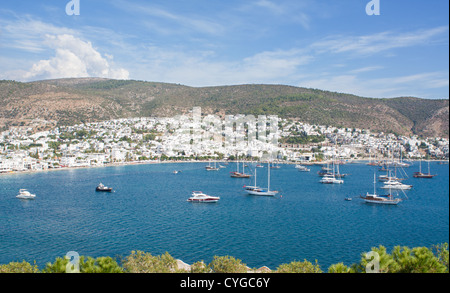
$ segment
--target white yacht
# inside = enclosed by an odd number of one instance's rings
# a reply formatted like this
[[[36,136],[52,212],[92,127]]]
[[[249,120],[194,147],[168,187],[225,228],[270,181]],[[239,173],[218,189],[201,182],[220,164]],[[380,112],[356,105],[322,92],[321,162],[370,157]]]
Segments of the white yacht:
[[[412,185],[410,185],[404,184],[398,181],[393,180],[389,180],[387,181],[386,181],[383,187],[380,188],[385,189],[395,189],[408,190],[412,188]]]
[[[195,191],[191,194],[193,195],[186,201],[193,202],[212,203],[218,202],[220,199],[220,197],[216,197],[207,195],[200,191]]]
[[[310,172],[310,169],[303,165],[296,165],[295,168],[299,170],[297,171],[306,172]]]
[[[20,189],[19,192],[19,193],[16,197],[16,198],[23,199],[35,199],[36,195],[35,194],[31,194],[28,190],[24,189]]]
[[[345,182],[341,179],[337,179],[333,174],[329,174],[322,177],[322,178],[319,182],[323,184],[342,184]]]

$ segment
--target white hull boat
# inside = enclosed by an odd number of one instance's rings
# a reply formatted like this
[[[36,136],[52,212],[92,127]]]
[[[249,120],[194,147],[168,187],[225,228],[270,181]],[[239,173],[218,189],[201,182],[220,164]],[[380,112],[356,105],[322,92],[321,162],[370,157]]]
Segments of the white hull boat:
[[[199,191],[195,191],[191,194],[193,195],[186,201],[190,202],[209,203],[214,203],[219,201],[220,199],[220,197],[216,197],[204,194],[203,192]]]
[[[31,194],[28,190],[24,189],[20,189],[19,192],[19,193],[16,197],[16,198],[23,199],[35,199],[36,195],[35,194]]]

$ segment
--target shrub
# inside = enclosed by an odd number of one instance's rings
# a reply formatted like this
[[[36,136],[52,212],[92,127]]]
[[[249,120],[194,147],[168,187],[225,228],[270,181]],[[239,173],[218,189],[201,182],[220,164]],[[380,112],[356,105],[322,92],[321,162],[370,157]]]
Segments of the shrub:
[[[160,256],[153,256],[149,253],[146,253],[142,251],[132,251],[131,255],[126,257],[122,265],[125,272],[134,273],[171,273],[177,271],[177,264],[175,259],[167,252]]]
[[[288,264],[283,264],[278,267],[276,272],[279,273],[322,273],[322,271],[319,266],[317,260],[315,260],[315,265],[310,262],[306,260],[304,260],[304,262],[295,261]]]
[[[113,258],[109,257],[99,257],[95,259],[89,256],[85,262],[84,258],[83,258],[80,263],[80,269],[81,273],[122,273],[123,271],[122,269],[117,262]]]
[[[208,267],[212,270],[213,273],[246,273],[247,269],[246,265],[241,262],[242,261],[231,256],[214,256],[214,260],[210,263]]]
[[[435,256],[431,250],[425,247],[416,247],[412,249],[405,247],[395,246],[393,253],[393,259],[399,264],[398,273],[444,273],[447,271],[447,267],[439,261],[439,259]]]
[[[395,273],[398,269],[398,265],[391,255],[387,253],[386,248],[381,245],[377,248],[373,246],[372,251],[377,253],[379,258],[378,260],[379,266],[379,273]],[[370,263],[374,263],[375,259],[372,257],[368,259],[368,253],[362,253],[362,257],[360,263],[352,265],[352,272],[361,273],[366,273],[366,269],[375,269]]]
[[[351,272],[351,268],[348,267],[341,262],[341,263],[334,264],[329,267],[328,269],[328,273],[349,273]]]
[[[25,261],[19,262],[12,262],[8,264],[0,265],[0,273],[38,273],[39,271],[38,267],[37,266],[35,261],[33,266],[32,265],[24,260]]]
[[[202,261],[194,263],[191,266],[191,273],[210,273],[211,271],[211,269]]]

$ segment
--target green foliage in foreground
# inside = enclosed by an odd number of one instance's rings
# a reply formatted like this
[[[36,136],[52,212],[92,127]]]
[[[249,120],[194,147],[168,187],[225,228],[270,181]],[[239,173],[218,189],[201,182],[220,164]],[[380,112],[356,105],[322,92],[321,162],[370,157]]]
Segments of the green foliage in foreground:
[[[243,273],[256,271],[247,267],[242,261],[231,256],[215,256],[211,263],[207,265],[202,261],[192,264],[189,270],[179,268],[176,260],[168,252],[157,257],[142,251],[133,251],[130,255],[122,259],[119,263],[116,259],[109,257],[100,257],[96,258],[81,256],[79,260],[79,268],[75,267],[69,263],[69,259],[57,257],[53,263],[47,263],[44,269],[39,270],[35,261],[33,265],[25,261],[21,262],[13,262],[0,266],[0,273],[64,273],[68,270],[83,273]],[[332,264],[328,269],[327,273],[365,273],[375,268],[373,252],[376,252],[377,262],[377,269],[379,273],[449,273],[449,258],[448,243],[438,245],[434,245],[431,249],[424,247],[411,248],[398,246],[394,247],[393,251],[389,254],[384,246],[374,247],[371,253],[362,253],[360,262],[347,266],[343,263]],[[287,264],[281,264],[276,270],[270,271],[274,273],[323,273],[316,259],[315,264],[304,259],[303,263],[297,260]]]

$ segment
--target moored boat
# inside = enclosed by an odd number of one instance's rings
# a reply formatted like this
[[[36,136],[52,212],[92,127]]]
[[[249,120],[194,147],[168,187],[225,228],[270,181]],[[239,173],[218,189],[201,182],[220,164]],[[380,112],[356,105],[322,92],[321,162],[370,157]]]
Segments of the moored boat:
[[[187,201],[190,202],[209,203],[214,203],[219,201],[220,199],[220,197],[211,196],[203,193],[204,192],[198,191],[193,191],[192,195],[191,196]]]
[[[112,188],[110,187],[105,186],[101,183],[96,187],[96,191],[101,192],[112,192]]]
[[[389,180],[385,182],[384,186],[380,187],[383,189],[393,189],[408,190],[412,188],[414,186],[410,185],[404,184],[398,181],[393,180]]]
[[[35,199],[36,195],[35,194],[31,194],[28,190],[24,189],[20,189],[19,192],[19,193],[16,197],[16,198],[23,199]]]

